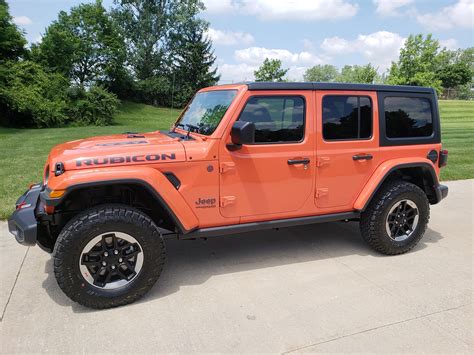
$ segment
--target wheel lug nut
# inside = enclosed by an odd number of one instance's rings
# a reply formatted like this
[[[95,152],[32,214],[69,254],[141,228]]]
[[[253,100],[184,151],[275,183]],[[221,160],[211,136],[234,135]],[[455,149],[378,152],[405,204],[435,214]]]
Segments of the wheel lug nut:
[[[107,264],[104,260],[102,263],[103,266],[106,266]]]
[[[116,267],[115,265],[112,265],[111,268],[112,269],[114,270]]]
[[[108,255],[108,252],[104,252],[104,256],[107,257],[108,257],[109,253]]]
[[[118,250],[114,250],[114,254],[117,255],[118,255],[119,251]]]
[[[120,257],[118,261],[121,263],[123,261],[122,257],[121,259]]]

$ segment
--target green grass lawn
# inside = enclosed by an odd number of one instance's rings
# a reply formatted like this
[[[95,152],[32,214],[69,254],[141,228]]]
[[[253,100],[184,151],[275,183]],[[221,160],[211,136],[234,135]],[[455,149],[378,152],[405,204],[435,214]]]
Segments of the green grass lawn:
[[[28,184],[40,181],[44,164],[50,149],[56,144],[67,141],[91,136],[121,133],[128,131],[146,132],[161,129],[168,129],[177,117],[180,111],[132,103],[124,103],[116,117],[114,125],[105,127],[79,127],[44,129],[22,129],[0,128],[0,219],[5,219],[11,214],[15,201],[26,189]],[[442,170],[442,180],[449,180],[474,178],[474,101],[440,101],[440,108],[442,124],[443,147],[449,150],[449,159],[448,166]]]
[[[474,178],[474,101],[441,100],[439,104],[441,119],[442,140],[443,148],[449,151],[448,165],[441,170],[441,180],[454,180]]]
[[[126,132],[146,132],[161,129],[169,129],[180,113],[180,110],[165,108],[159,108],[147,105],[127,102],[121,105],[120,110],[115,119],[115,124],[111,126],[99,127],[94,126],[44,129],[14,129],[0,127],[0,219],[8,218],[13,210],[15,201],[27,188],[30,183],[39,182],[42,178],[42,171],[49,152],[53,146],[63,142],[92,136],[114,134]]]

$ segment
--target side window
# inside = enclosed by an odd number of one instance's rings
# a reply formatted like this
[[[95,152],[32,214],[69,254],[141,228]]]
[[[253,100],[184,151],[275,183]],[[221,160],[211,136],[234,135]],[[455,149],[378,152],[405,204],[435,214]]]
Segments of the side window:
[[[239,120],[254,123],[256,128],[255,135],[255,143],[269,143],[298,142],[303,140],[304,135],[305,102],[302,97],[296,96],[261,96],[263,97],[254,96],[249,99],[240,115]]]
[[[328,95],[323,97],[322,108],[323,138],[326,140],[348,140],[367,139],[372,136],[372,106],[370,98],[365,96]]]
[[[384,100],[386,135],[389,138],[427,137],[432,135],[433,131],[433,122],[431,104],[427,98],[411,97],[404,97],[398,96],[396,97],[385,97]]]

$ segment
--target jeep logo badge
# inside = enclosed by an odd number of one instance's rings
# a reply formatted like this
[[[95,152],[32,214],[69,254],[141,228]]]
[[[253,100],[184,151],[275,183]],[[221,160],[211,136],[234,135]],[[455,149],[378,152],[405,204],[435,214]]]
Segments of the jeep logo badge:
[[[195,201],[196,208],[212,208],[216,207],[216,198],[197,198],[199,199]]]

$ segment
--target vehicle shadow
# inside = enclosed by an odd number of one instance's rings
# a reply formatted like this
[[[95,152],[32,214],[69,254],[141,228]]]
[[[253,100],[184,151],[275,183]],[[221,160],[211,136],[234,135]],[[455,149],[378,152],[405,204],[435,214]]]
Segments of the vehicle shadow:
[[[164,270],[157,284],[138,303],[148,302],[180,291],[180,287],[203,284],[213,276],[284,265],[335,258],[351,255],[378,257],[387,257],[372,250],[365,244],[360,235],[358,223],[352,222],[334,222],[295,227],[210,238],[206,240],[166,240],[167,252],[167,259]],[[46,265],[47,279],[43,282],[43,286],[54,301],[62,306],[72,306],[74,312],[91,312],[95,311],[73,303],[60,291],[54,278],[53,265],[50,259]],[[418,252],[432,243],[438,242],[443,237],[438,232],[428,229],[423,239],[410,253]]]

